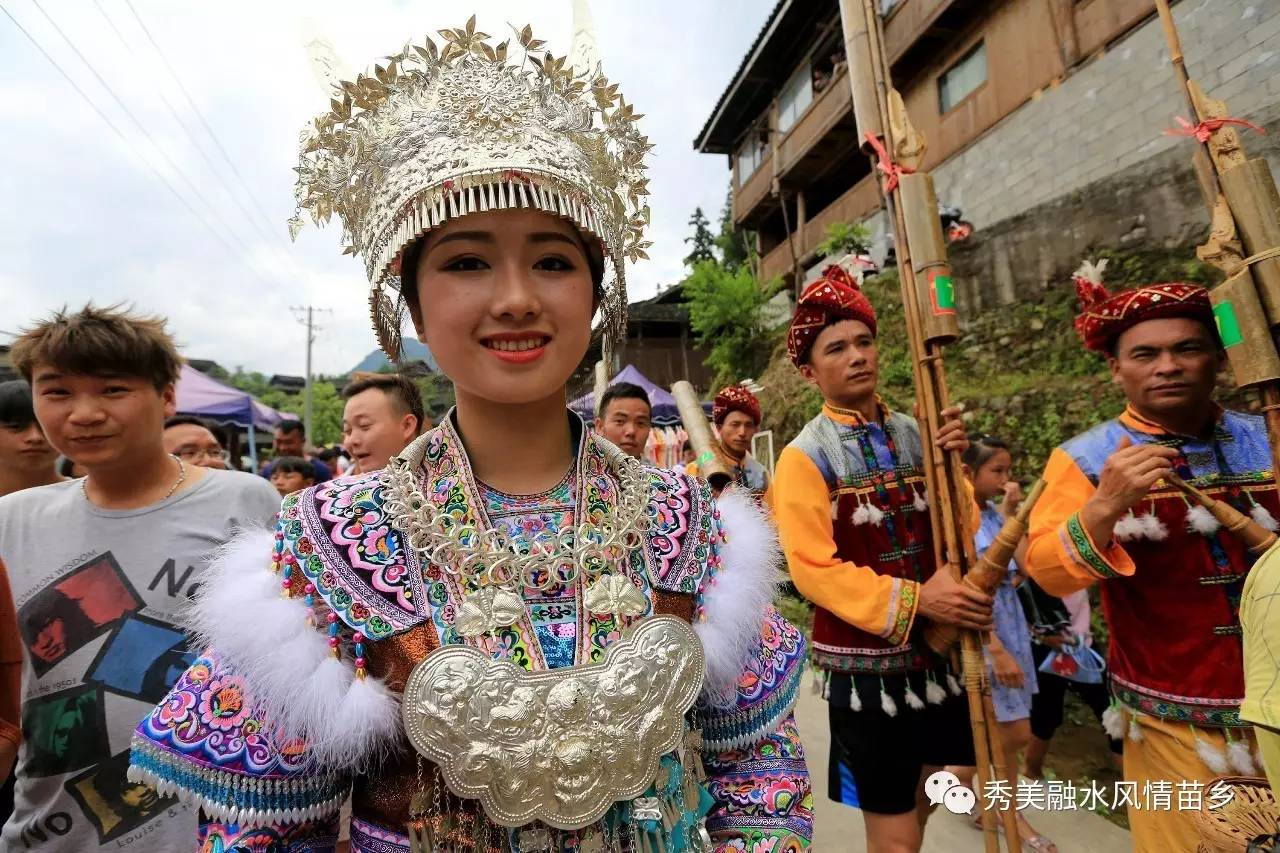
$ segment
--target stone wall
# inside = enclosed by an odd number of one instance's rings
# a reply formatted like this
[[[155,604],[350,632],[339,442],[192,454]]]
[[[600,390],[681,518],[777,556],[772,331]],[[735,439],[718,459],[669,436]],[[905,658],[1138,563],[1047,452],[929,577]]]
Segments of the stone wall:
[[[1195,143],[1162,133],[1188,111],[1176,87],[1159,21],[1153,17],[1056,86],[1024,105],[965,150],[936,168],[934,176],[940,201],[960,207],[976,229],[969,243],[953,247],[952,259],[964,305],[977,309],[1033,296],[1047,286],[1062,286],[1084,253],[1102,248],[1191,249],[1204,238],[1207,216],[1189,164]],[[1267,156],[1280,176],[1280,0],[1182,0],[1173,6],[1191,75],[1212,96],[1226,100],[1233,114],[1268,128],[1268,136],[1244,135],[1250,156]]]

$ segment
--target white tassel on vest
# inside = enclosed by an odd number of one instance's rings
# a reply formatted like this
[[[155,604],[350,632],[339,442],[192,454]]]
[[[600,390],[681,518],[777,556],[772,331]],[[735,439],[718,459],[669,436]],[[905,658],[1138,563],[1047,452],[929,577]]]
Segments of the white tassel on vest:
[[[906,682],[905,696],[904,698],[909,708],[916,710],[921,710],[925,708],[925,704],[913,689],[909,682]]]
[[[1187,516],[1187,527],[1190,532],[1197,533],[1207,538],[1215,536],[1221,527],[1220,523],[1204,506],[1196,505],[1189,508]]]
[[[958,696],[962,695],[964,691],[959,682],[952,673],[948,672],[946,676],[947,687],[954,696]]]
[[[1102,727],[1111,740],[1122,740],[1125,735],[1125,725],[1124,716],[1118,705],[1112,703],[1104,712],[1101,719]]]
[[[1275,532],[1280,531],[1280,523],[1263,505],[1254,502],[1250,512],[1251,518],[1258,524],[1270,532]]]
[[[934,680],[932,676],[927,676],[925,691],[925,696],[927,704],[940,705],[945,701],[947,695],[945,690]]]
[[[1216,775],[1224,775],[1228,773],[1229,767],[1226,752],[1216,747],[1208,741],[1200,737],[1198,733],[1195,733],[1196,751],[1201,760],[1210,771]]]
[[[1227,759],[1233,771],[1241,776],[1258,776],[1258,768],[1251,755],[1247,738],[1242,738],[1229,741],[1226,749]]]

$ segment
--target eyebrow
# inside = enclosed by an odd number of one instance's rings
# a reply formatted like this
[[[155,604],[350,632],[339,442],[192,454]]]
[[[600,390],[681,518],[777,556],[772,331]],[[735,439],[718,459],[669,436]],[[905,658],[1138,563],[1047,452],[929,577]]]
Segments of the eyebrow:
[[[493,232],[473,230],[474,231],[457,231],[442,235],[433,245],[427,247],[429,252],[449,242],[470,241],[494,244],[495,240]],[[566,234],[554,231],[543,231],[529,235],[528,242],[535,244],[555,242],[562,242],[578,248],[582,248],[581,243]]]

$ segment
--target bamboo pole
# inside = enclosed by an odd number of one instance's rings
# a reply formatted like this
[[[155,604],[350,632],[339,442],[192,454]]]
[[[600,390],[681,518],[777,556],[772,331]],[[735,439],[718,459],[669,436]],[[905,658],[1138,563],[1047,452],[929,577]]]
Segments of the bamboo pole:
[[[1212,291],[1216,313],[1225,306],[1229,314],[1233,306],[1225,285],[1240,284],[1236,291],[1242,292],[1251,284],[1254,293],[1243,302],[1244,311],[1235,314],[1247,330],[1239,343],[1224,341],[1238,385],[1258,387],[1267,427],[1273,475],[1280,477],[1280,361],[1274,330],[1268,347],[1260,331],[1251,335],[1246,328],[1252,325],[1256,330],[1263,321],[1274,327],[1280,319],[1280,299],[1273,287],[1259,289],[1250,268],[1240,264],[1238,236],[1243,231],[1245,248],[1255,254],[1274,247],[1257,245],[1254,241],[1274,238],[1280,229],[1275,210],[1257,206],[1246,214],[1250,222],[1240,222],[1243,185],[1231,193],[1224,192],[1223,162],[1247,167],[1233,128],[1221,127],[1199,144],[1194,162],[1200,184],[1214,194],[1212,199],[1206,198],[1212,221],[1210,240],[1197,254],[1222,268],[1232,279]],[[1225,116],[1225,104],[1219,104],[1221,115],[1206,116],[1206,100],[1188,73],[1181,42],[1168,0],[1155,0],[1174,74],[1194,122]],[[1263,180],[1248,181],[1263,196],[1276,192],[1268,170]],[[1235,174],[1224,183],[1234,185],[1241,182]],[[1274,265],[1268,271],[1274,279],[1280,272]],[[1257,317],[1259,304],[1266,310],[1263,318]]]
[[[1216,500],[1170,472],[1164,477],[1168,482],[1202,507],[1209,511],[1219,523],[1243,542],[1249,551],[1257,555],[1261,555],[1275,544],[1278,538],[1276,533],[1267,529],[1225,502]]]
[[[688,437],[690,447],[695,451],[698,476],[705,480],[718,492],[727,486],[733,480],[728,468],[724,463],[718,441],[712,433],[704,411],[691,384],[685,380],[679,380],[671,386],[670,391],[675,400],[680,418]]]
[[[901,179],[894,188],[883,186],[886,210],[893,225],[902,297],[914,374],[926,480],[929,490],[937,571],[945,571],[948,564],[954,565],[962,577],[974,563],[973,543],[968,521],[971,500],[963,487],[959,453],[939,450],[933,446],[942,426],[941,413],[950,403],[942,357],[942,338],[927,329],[922,313],[920,282],[912,258],[913,246],[904,203]],[[868,132],[868,144],[875,138],[883,138],[887,161],[898,163],[900,147],[911,147],[915,142],[900,96],[892,88],[879,19],[870,0],[840,0],[846,38],[860,49],[858,67],[851,62],[849,78],[856,104],[855,113],[867,114],[866,93],[873,90],[876,103],[871,125],[880,133]],[[991,702],[981,638],[971,630],[962,634],[961,651],[975,753],[975,766],[981,802],[989,788],[992,770],[1004,773],[1006,765]],[[994,810],[984,807],[980,813],[986,853],[998,853],[999,841]],[[1007,851],[1020,850],[1015,811],[1003,808],[1001,815]],[[913,187],[913,199],[932,195],[932,185]],[[927,274],[936,258],[930,253],[921,267]],[[927,175],[906,177],[928,182]],[[929,213],[937,217],[936,200]],[[867,73],[875,83],[868,87]],[[946,254],[938,248],[944,265]]]
[[[995,539],[978,559],[976,564],[963,578],[964,583],[988,595],[994,594],[1007,575],[1009,563],[1028,530],[1030,513],[1043,493],[1046,485],[1044,479],[1037,479],[1015,514],[1006,519]],[[929,625],[924,630],[925,641],[933,651],[942,655],[958,641],[960,632],[953,626]]]

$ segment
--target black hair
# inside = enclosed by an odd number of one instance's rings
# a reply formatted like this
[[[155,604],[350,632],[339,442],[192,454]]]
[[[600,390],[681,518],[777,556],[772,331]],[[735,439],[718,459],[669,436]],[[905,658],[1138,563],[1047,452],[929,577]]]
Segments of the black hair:
[[[280,422],[277,426],[276,429],[285,434],[304,433],[305,429],[301,421],[289,419]]]
[[[272,462],[271,474],[280,473],[297,473],[315,482],[316,478],[315,466],[309,460],[293,456],[281,456]]]
[[[376,388],[399,405],[402,414],[411,414],[416,420],[415,434],[419,434],[423,431],[426,420],[424,405],[419,387],[409,378],[399,373],[363,375],[349,383],[342,391],[342,397],[348,400],[365,391]]]
[[[68,478],[73,478],[73,471],[75,463],[70,459],[66,457],[61,457],[58,462],[57,466],[59,475]]]
[[[164,423],[164,429],[184,425],[200,426],[212,432],[214,431],[212,426],[205,420],[196,416],[190,415],[176,415],[166,419]]]
[[[598,410],[599,415],[603,417],[610,403],[620,399],[636,399],[644,401],[651,411],[651,402],[646,392],[640,386],[627,382],[619,382],[607,388],[601,398]]]
[[[26,381],[17,379],[0,383],[0,424],[14,428],[23,429],[36,420],[33,408],[33,399],[30,387]]]
[[[970,468],[975,474],[1000,450],[1009,451],[1009,444],[995,437],[983,434],[974,434],[969,436],[969,446],[962,455],[962,462]]]

